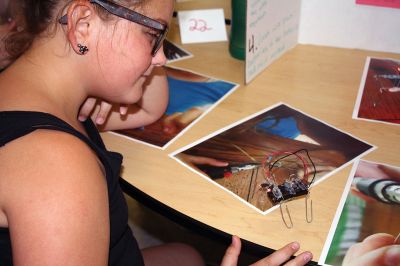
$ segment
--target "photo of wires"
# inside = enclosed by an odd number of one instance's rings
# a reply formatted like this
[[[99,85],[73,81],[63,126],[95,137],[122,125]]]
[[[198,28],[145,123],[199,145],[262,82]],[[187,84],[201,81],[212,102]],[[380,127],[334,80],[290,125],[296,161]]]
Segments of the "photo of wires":
[[[373,146],[305,114],[283,103],[274,106],[235,123],[175,152],[170,155],[182,164],[236,197],[246,204],[263,214],[267,214],[276,206],[280,208],[283,220],[289,229],[293,226],[287,202],[300,199],[305,200],[305,217],[308,223],[313,221],[312,203],[309,198],[312,186],[358,157],[371,150]]]
[[[353,118],[358,119],[364,119],[377,121],[394,124],[400,124],[400,60],[391,59],[367,58],[357,100],[353,114]]]

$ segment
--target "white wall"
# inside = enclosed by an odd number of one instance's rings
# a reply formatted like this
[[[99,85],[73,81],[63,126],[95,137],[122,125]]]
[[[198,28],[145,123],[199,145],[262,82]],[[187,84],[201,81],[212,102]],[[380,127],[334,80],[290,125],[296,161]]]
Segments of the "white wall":
[[[400,9],[361,5],[355,4],[355,0],[302,0],[302,6],[300,22],[299,39],[299,43],[348,48],[356,48],[370,50],[400,53]]]

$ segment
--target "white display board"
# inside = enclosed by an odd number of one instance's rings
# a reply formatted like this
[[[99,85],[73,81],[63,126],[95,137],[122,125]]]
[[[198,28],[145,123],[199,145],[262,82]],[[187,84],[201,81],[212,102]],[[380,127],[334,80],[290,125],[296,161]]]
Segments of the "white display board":
[[[301,5],[301,0],[247,0],[247,17],[246,40],[246,76],[245,80],[247,84],[259,73],[288,50],[293,47],[298,43],[298,34]]]
[[[400,53],[400,39],[399,35],[400,15],[400,9],[356,4],[356,0],[247,0],[246,58],[245,82],[248,83],[274,61],[298,43],[356,49],[379,51],[385,52]]]

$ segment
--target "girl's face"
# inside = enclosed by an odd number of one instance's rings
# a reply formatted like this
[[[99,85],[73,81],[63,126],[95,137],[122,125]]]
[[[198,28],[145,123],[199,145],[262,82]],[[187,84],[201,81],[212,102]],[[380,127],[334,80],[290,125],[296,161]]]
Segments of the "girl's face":
[[[158,51],[153,57],[152,52],[158,32],[153,29],[119,17],[116,21],[104,21],[104,26],[98,31],[97,42],[94,46],[85,56],[92,56],[93,67],[96,74],[92,76],[96,91],[90,92],[92,95],[97,96],[112,102],[130,104],[138,101],[142,95],[142,86],[146,79],[150,74],[154,66],[166,64],[166,59],[162,47]],[[164,24],[168,24],[171,18],[173,9],[173,0],[165,0],[159,1],[151,0],[147,0],[144,7],[136,11],[144,15],[160,22]]]

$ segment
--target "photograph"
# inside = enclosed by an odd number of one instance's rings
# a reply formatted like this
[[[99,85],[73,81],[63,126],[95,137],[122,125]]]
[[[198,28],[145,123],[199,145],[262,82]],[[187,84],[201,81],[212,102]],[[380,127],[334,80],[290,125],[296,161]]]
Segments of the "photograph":
[[[164,67],[166,72],[169,89],[169,99],[167,108],[163,116],[154,123],[138,128],[113,131],[111,132],[161,149],[165,149],[169,145],[181,134],[189,128],[215,107],[221,101],[231,93],[239,86],[238,84],[210,77],[182,69],[170,67]]]
[[[400,60],[375,58],[368,57],[365,66],[353,115],[353,118],[400,125]]]
[[[375,147],[305,114],[283,103],[279,104],[238,122],[175,152],[169,155],[182,164],[203,177],[227,191],[254,209],[264,214],[270,212],[272,207],[287,201],[303,197],[308,195],[310,187]]]
[[[360,160],[353,168],[348,185],[343,195],[344,204],[339,206],[331,231],[324,249],[326,256],[321,256],[321,258],[326,265],[342,265],[346,255],[351,247],[367,238],[371,241],[374,239],[381,241],[382,236],[391,235],[393,244],[393,239],[400,233],[400,167],[362,160]]]
[[[174,43],[166,39],[164,40],[163,49],[164,53],[167,59],[167,63],[170,63],[193,57],[193,55],[189,52],[180,47]]]

